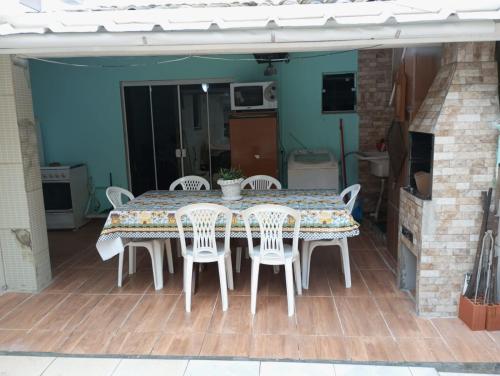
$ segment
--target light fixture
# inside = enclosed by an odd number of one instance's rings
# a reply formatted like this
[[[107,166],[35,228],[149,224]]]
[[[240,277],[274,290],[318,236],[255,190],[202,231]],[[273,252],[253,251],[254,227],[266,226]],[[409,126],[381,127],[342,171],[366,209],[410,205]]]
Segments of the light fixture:
[[[207,83],[202,83],[201,85],[203,92],[207,93],[209,88],[209,84]]]
[[[270,59],[268,62],[268,65],[265,70],[264,73],[265,76],[273,76],[277,74],[277,68],[273,66],[272,62]]]

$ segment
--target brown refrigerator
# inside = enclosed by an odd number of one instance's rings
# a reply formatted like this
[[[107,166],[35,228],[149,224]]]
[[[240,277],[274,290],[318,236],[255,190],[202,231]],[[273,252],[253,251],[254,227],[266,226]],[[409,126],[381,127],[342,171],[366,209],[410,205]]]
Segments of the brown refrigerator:
[[[246,112],[244,113],[232,113],[229,121],[230,129],[231,165],[234,168],[240,168],[245,176],[260,175],[267,175],[278,178],[278,124],[276,112]]]

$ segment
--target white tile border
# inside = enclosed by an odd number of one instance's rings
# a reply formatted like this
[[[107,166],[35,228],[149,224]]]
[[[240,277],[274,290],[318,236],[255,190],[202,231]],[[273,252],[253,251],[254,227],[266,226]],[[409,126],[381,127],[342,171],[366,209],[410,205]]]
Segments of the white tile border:
[[[112,376],[135,376],[139,375],[156,376],[183,376],[186,370],[189,361],[180,359],[179,360],[173,359],[123,359],[112,374]]]
[[[23,356],[0,356],[0,376],[38,376],[42,374],[56,358],[54,357]]]
[[[54,360],[42,374],[44,376],[64,376],[68,375],[75,376],[111,376],[119,364],[122,359],[114,358],[88,358],[66,357],[59,357]]]
[[[66,375],[77,376],[81,375],[112,376],[129,376],[141,374],[152,376],[230,376],[234,375],[243,376],[346,376],[370,375],[381,376],[481,376],[492,375],[491,371],[496,367],[479,368],[475,369],[489,369],[488,373],[438,372],[435,368],[415,363],[395,365],[385,365],[375,361],[374,364],[319,361],[315,362],[303,361],[281,361],[226,359],[190,359],[186,357],[132,357],[104,356],[87,356],[69,355],[52,356],[39,353],[32,353],[28,355],[0,352],[0,376],[53,376]]]

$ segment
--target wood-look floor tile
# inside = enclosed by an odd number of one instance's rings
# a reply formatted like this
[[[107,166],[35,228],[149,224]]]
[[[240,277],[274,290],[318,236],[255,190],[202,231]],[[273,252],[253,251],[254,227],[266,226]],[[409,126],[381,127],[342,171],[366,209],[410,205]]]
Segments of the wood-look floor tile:
[[[12,351],[20,351],[43,352],[58,352],[61,350],[64,343],[69,338],[69,333],[67,332],[47,330],[32,330],[26,332],[18,337],[18,339],[10,349]]]
[[[12,293],[8,292],[0,295],[0,320],[11,311],[18,305],[24,301],[32,296],[31,294],[23,293]]]
[[[250,296],[251,292],[251,261],[246,259],[242,256],[242,263],[240,273],[236,273],[234,269],[233,274],[234,290],[229,290],[228,293],[230,295],[239,295]],[[235,267],[235,262],[233,262],[233,268]]]
[[[200,352],[200,356],[219,356],[242,357],[248,357],[250,348],[251,335],[247,334],[217,334],[207,333],[204,338],[204,341]]]
[[[222,311],[221,301],[219,298],[218,300],[207,332],[215,333],[234,334],[251,334],[253,326],[253,316],[250,310],[250,296],[239,296],[235,295],[229,297],[229,304],[227,312]]]
[[[113,337],[113,333],[101,331],[73,331],[68,337],[64,343],[60,346],[60,352],[70,354],[107,354],[110,342]]]
[[[162,331],[166,326],[168,320],[176,304],[179,299],[179,295],[144,295],[130,314],[125,322],[120,329],[120,331],[133,332],[149,332]]]
[[[72,294],[60,304],[50,311],[41,321],[36,324],[35,328],[38,330],[47,330],[56,331],[61,330],[72,331],[85,317],[104,296],[105,295],[88,295]]]
[[[345,339],[351,355],[351,360],[362,361],[404,361],[404,358],[402,354],[399,350],[396,341],[391,337],[349,337]]]
[[[391,272],[387,270],[360,270],[361,274],[372,295],[376,296],[389,297],[407,297],[406,293],[398,289],[396,285],[396,279],[395,275]]]
[[[136,305],[141,297],[137,295],[107,295],[98,302],[76,329],[78,331],[114,332],[119,329],[132,310]]]
[[[439,337],[439,333],[437,332],[429,319],[418,317],[414,311],[414,308],[409,308],[415,305],[409,298],[391,298],[377,297],[375,299],[390,330],[395,337],[417,337],[422,338]]]
[[[0,330],[0,351],[12,351],[12,350],[17,343],[18,343],[20,338],[22,338],[27,331],[25,330]]]
[[[112,269],[117,270],[118,266],[118,258],[117,256],[105,261],[103,261],[98,252],[94,246],[83,252],[77,257],[72,260],[68,265],[69,268],[92,269],[92,270],[99,269]]]
[[[299,359],[299,346],[297,338],[295,335],[259,335],[257,334],[252,336],[250,350],[250,358],[277,359]]]
[[[308,289],[302,289],[303,296],[309,296],[322,297],[333,296],[331,291],[327,273],[325,269],[326,265],[318,264],[320,265],[311,265],[311,272],[309,280],[309,284]]]
[[[185,299],[184,294],[179,298],[168,320],[164,330],[170,333],[183,333],[206,332],[210,323],[215,306],[216,300],[216,296],[199,295],[195,294],[192,298],[191,305],[191,312],[187,313],[185,310]]]
[[[367,251],[361,251],[353,252],[349,255],[354,261],[358,268],[359,269],[382,269],[386,271],[387,267],[378,253],[375,249]]]
[[[111,338],[106,353],[120,355],[149,355],[161,334],[162,333],[156,332],[124,332],[116,333],[116,335]]]
[[[363,233],[356,237],[348,238],[348,245],[349,249],[353,251],[362,250],[369,250],[373,248],[374,246],[373,242],[371,241],[370,237],[367,233]]]
[[[122,283],[122,287],[115,286],[111,291],[112,294],[143,294],[148,290],[150,286],[153,286],[153,275],[152,270],[141,270],[136,273],[132,275],[126,277]]]
[[[435,326],[440,333],[456,359],[463,362],[485,362],[500,361],[500,347],[486,331],[471,331],[459,318],[438,318],[432,320]]]
[[[281,266],[279,273],[275,274],[272,266],[266,265],[260,265],[259,271],[258,290],[258,296],[286,296],[286,284],[284,271],[284,267]]]
[[[343,337],[325,336],[318,336],[315,335],[311,336],[298,336],[298,340],[300,356],[300,359],[309,360],[317,359],[326,360],[349,360],[350,356],[349,349]]]
[[[406,361],[413,362],[454,362],[455,360],[451,352],[441,338],[395,338],[399,349],[403,355]]]
[[[0,321],[0,329],[30,329],[48,313],[68,296],[67,294],[37,294],[19,304],[2,319]]]
[[[482,333],[479,335],[471,335],[467,340],[457,337],[446,337],[444,340],[450,349],[455,358],[463,362],[496,362],[500,361],[500,348],[490,338],[491,342],[488,344],[489,341],[482,334],[486,335],[486,333]]]
[[[73,292],[77,290],[88,280],[97,272],[93,270],[83,269],[64,269],[55,277],[53,281],[44,291],[47,292],[54,292],[69,293]]]
[[[157,295],[161,294],[176,295],[183,293],[183,282],[182,269],[177,269],[174,275],[164,271],[163,274],[163,278],[164,284],[163,288],[159,290],[155,290],[154,285],[155,284],[151,284],[146,290],[146,294],[153,294]]]
[[[286,296],[258,296],[257,301],[256,312],[254,320],[254,334],[279,334],[283,335],[290,334],[296,334],[296,316],[288,317],[287,299]]]
[[[332,297],[298,297],[296,299],[297,333],[305,335],[319,335],[342,336],[342,331],[340,321],[334,301]]]
[[[390,336],[390,333],[385,323],[374,299],[370,297],[334,297],[340,316],[343,329],[346,336]]]
[[[151,353],[153,355],[164,355],[187,356],[198,356],[201,350],[205,334],[204,332],[198,333],[193,332],[189,333],[167,333],[161,334]]]
[[[370,296],[370,292],[367,286],[361,276],[360,271],[351,268],[351,287],[346,289],[345,284],[344,276],[341,272],[332,270],[327,271],[328,281],[330,285],[333,296]]]
[[[98,270],[93,273],[80,287],[75,290],[75,292],[80,293],[101,294],[105,294],[110,292],[117,284],[117,275],[116,270],[107,270]]]

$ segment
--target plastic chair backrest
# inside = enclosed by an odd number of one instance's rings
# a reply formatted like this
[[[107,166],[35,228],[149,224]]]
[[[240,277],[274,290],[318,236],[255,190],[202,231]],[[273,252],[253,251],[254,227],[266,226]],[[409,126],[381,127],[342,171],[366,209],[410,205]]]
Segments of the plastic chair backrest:
[[[269,261],[283,263],[285,262],[285,258],[283,240],[283,226],[288,222],[290,217],[293,221],[293,235],[292,250],[294,253],[298,252],[298,240],[300,225],[300,212],[294,209],[285,206],[277,205],[257,205],[244,210],[241,214],[244,221],[249,247],[250,254],[253,254],[253,248],[252,225],[255,221],[260,231],[260,256],[261,262]],[[256,220],[252,223],[252,216]]]
[[[241,184],[241,188],[244,189],[248,184],[250,187],[250,189],[257,190],[266,190],[270,189],[274,186],[278,190],[282,188],[281,184],[278,180],[273,177],[265,175],[256,175],[246,178]]]
[[[176,189],[180,185],[182,188],[182,190],[200,190],[203,188],[210,191],[210,184],[207,180],[203,178],[198,176],[191,175],[189,176],[182,177],[176,180],[170,185],[169,190],[172,191]]]
[[[355,184],[346,188],[342,191],[340,195],[341,199],[345,202],[345,197],[350,194],[349,199],[345,206],[349,213],[352,213],[357,196],[361,188],[360,184]]]
[[[185,255],[186,251],[185,225],[192,225],[193,237],[193,255],[194,259],[201,258],[209,258],[217,256],[216,231],[217,219],[222,215],[225,221],[225,228],[224,249],[228,250],[230,246],[230,234],[232,218],[232,213],[230,209],[221,205],[205,203],[186,205],[176,211],[175,216],[179,232],[182,254]],[[187,223],[182,221],[185,216],[187,219]]]
[[[135,199],[132,193],[127,190],[120,187],[116,187],[112,186],[113,187],[108,187],[106,190],[106,195],[113,207],[115,209],[123,204],[123,196],[125,196],[129,198],[129,200]]]

